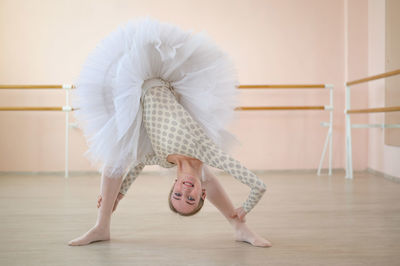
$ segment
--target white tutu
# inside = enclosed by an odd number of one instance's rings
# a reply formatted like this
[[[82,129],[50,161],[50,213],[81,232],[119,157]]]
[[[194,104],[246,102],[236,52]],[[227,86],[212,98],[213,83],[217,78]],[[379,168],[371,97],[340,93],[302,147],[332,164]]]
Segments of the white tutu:
[[[142,161],[146,155],[153,152],[152,146],[142,122],[142,107],[140,103],[143,82],[150,78],[159,77],[170,82],[179,97],[179,101],[198,123],[203,127],[210,138],[222,149],[227,151],[238,140],[224,128],[234,117],[234,109],[238,104],[237,73],[233,63],[227,55],[203,32],[195,34],[185,31],[174,25],[160,22],[148,17],[130,21],[113,32],[101,41],[89,55],[76,82],[77,89],[72,91],[72,106],[80,109],[74,112],[79,127],[83,129],[89,148],[85,155],[98,170],[110,176],[121,176],[130,164]]]

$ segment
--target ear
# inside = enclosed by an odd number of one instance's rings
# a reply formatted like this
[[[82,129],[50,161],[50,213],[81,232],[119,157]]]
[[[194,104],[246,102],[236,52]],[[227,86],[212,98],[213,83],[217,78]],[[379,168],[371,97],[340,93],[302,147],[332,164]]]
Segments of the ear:
[[[204,200],[206,197],[206,189],[202,189],[202,194],[201,198]]]

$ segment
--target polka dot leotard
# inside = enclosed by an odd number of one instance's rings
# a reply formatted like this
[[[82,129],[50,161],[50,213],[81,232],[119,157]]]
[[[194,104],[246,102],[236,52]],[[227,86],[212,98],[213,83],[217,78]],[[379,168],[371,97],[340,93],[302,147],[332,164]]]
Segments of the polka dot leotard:
[[[121,186],[120,193],[125,194],[133,182],[143,169],[145,165],[159,165],[166,168],[176,166],[176,164],[166,161],[169,154],[179,154],[198,159],[204,163],[213,167],[223,170],[251,188],[250,194],[247,199],[243,204],[244,211],[248,212],[256,205],[266,190],[266,185],[253,173],[236,160],[223,151],[209,138],[201,127],[178,101],[178,97],[171,86],[166,81],[157,78],[155,79],[147,80],[143,86],[142,100],[143,108],[143,122],[153,147],[154,153],[146,156],[144,161],[135,165],[131,165],[125,175]]]

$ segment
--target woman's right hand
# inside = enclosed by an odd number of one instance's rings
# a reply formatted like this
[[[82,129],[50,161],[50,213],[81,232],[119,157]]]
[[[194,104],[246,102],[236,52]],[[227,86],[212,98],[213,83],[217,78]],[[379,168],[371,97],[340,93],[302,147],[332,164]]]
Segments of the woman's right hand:
[[[246,220],[245,217],[247,213],[244,211],[243,207],[238,207],[240,208],[235,209],[233,215],[232,213],[231,218],[238,219],[238,221],[243,223],[247,221]]]
[[[119,193],[115,201],[112,212],[114,212],[116,209],[119,202],[124,196],[124,195],[125,194]],[[97,208],[100,208],[102,199],[102,196],[100,195],[99,194],[97,203]]]

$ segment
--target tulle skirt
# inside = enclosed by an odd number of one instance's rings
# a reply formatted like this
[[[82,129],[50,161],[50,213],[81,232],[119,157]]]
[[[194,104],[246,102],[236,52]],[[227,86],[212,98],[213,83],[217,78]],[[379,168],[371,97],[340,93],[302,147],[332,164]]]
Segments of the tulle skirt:
[[[129,165],[143,161],[146,155],[153,152],[152,146],[142,121],[142,106],[140,102],[143,82],[148,79],[158,77],[169,82],[178,96],[179,102],[205,130],[208,135],[221,149],[227,151],[239,141],[225,128],[235,117],[234,108],[238,105],[237,74],[235,66],[229,56],[221,50],[205,32],[193,34],[169,23],[163,23],[148,17],[135,19],[119,27],[100,42],[89,55],[75,83],[77,87],[72,93],[72,106],[79,109],[74,112],[78,126],[82,129],[88,145],[88,149],[85,155],[98,170],[110,177],[117,177],[122,175]]]

